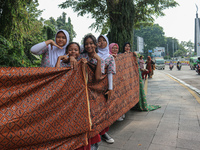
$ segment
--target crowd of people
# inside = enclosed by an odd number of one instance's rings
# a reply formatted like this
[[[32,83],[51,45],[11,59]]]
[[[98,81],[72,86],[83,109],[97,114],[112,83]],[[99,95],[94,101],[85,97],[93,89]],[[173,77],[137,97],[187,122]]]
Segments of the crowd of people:
[[[103,74],[107,74],[108,80],[108,89],[105,95],[107,95],[109,99],[113,92],[113,76],[116,72],[115,60],[117,57],[119,51],[119,47],[117,43],[113,43],[109,44],[109,40],[105,35],[101,35],[97,38],[91,34],[85,35],[82,46],[75,42],[68,42],[70,41],[68,32],[64,30],[59,30],[55,36],[55,41],[49,40],[37,44],[32,47],[31,50],[32,53],[38,55],[42,55],[41,67],[70,67],[76,70],[78,60],[84,63],[90,62],[96,66],[95,75],[95,81],[101,80]],[[101,139],[111,144],[114,143],[114,139],[108,134],[109,127],[107,127],[97,135],[95,137],[88,139],[88,145],[79,148],[76,150],[90,150],[90,149],[94,150],[98,149],[98,143]],[[142,74],[142,78],[146,80],[147,74],[152,79],[153,71],[152,64],[154,63],[149,56],[146,63],[146,69],[143,68],[145,63],[141,55],[140,57],[139,62],[139,67]],[[131,43],[125,43],[123,47],[123,53],[130,53],[131,47]],[[125,118],[125,114],[119,118],[118,121],[123,121]],[[143,98],[142,103],[146,103],[146,99]],[[141,110],[143,110],[142,106],[137,107]],[[134,52],[135,56],[138,55]],[[106,67],[106,72],[104,71]]]

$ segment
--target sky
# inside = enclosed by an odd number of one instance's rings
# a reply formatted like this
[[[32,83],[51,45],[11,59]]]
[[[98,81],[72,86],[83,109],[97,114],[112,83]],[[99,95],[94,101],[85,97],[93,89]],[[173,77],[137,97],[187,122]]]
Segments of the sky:
[[[163,29],[166,37],[171,37],[175,38],[179,40],[179,42],[183,41],[187,41],[191,40],[194,44],[194,22],[196,15],[196,10],[197,12],[196,5],[198,6],[199,19],[200,17],[200,0],[174,0],[179,3],[179,6],[172,8],[164,10],[165,16],[156,18],[155,23],[160,25]],[[79,16],[78,17],[76,12],[75,14],[71,8],[66,9],[62,9],[58,7],[58,4],[60,4],[66,0],[38,0],[39,4],[39,5],[38,9],[43,10],[43,12],[41,16],[45,19],[50,19],[48,18],[52,17],[56,19],[60,16],[61,16],[63,12],[67,13],[67,17],[70,17],[71,19],[72,24],[77,35],[74,39],[73,41],[80,43],[82,39],[86,34],[91,33],[97,37],[98,37],[100,33],[93,30],[89,29],[89,27],[95,20],[91,18],[89,14],[83,17]]]

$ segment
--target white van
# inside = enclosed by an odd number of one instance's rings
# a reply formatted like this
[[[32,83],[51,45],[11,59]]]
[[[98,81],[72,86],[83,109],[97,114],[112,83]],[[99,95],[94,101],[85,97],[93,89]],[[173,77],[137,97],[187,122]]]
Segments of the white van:
[[[155,65],[156,69],[159,69],[164,70],[165,68],[165,63],[164,59],[156,59],[155,61]]]

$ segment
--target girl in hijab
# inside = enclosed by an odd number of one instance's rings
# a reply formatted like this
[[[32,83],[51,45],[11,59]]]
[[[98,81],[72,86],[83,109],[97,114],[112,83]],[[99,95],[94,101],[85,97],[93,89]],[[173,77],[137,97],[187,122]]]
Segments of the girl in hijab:
[[[104,94],[108,95],[108,100],[109,100],[112,93],[113,87],[113,74],[116,74],[116,70],[114,57],[113,56],[109,54],[109,43],[108,39],[105,35],[101,35],[97,38],[98,44],[98,55],[103,59],[106,66],[107,66],[108,82],[108,91]],[[103,140],[110,144],[114,143],[114,139],[108,135],[107,131],[109,130],[109,127],[108,127],[104,129],[100,134]]]
[[[57,60],[58,57],[63,55],[65,54],[65,50],[67,46],[68,45],[70,40],[68,32],[65,30],[60,30],[56,33],[55,37],[55,41],[51,40],[48,40],[37,44],[32,47],[31,48],[31,52],[34,54],[39,55],[43,54],[41,63],[41,67],[55,67]]]
[[[113,56],[109,54],[109,43],[108,38],[104,35],[100,35],[102,36],[99,36],[97,40],[98,40],[98,54],[105,62],[106,67],[107,66],[108,82],[108,92],[106,94],[108,95],[108,99],[110,98],[113,88],[113,74],[116,74],[116,70],[115,61]]]
[[[109,46],[109,54],[110,54],[115,58],[116,58],[119,50],[119,47],[117,43],[111,43]]]

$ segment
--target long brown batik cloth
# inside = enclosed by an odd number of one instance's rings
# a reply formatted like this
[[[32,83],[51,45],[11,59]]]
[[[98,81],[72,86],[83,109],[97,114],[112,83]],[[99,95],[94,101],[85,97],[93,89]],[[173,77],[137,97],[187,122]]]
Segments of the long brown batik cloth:
[[[107,92],[108,88],[108,84],[107,75],[105,75],[103,80],[99,82],[94,82],[94,76],[92,70],[89,70],[89,79],[88,81],[90,106],[91,110],[92,126],[92,132],[90,132],[89,137],[93,137],[107,127],[114,123],[117,119],[128,111],[139,102],[139,77],[138,66],[137,61],[135,55],[134,57],[132,52],[127,54],[119,54],[115,60],[116,66],[116,73],[113,77],[113,92],[111,98],[112,99],[107,100],[105,93]]]
[[[79,63],[77,71],[70,70],[67,68],[22,68],[6,67],[0,68],[0,149],[21,149],[67,149],[72,150],[82,146],[87,145],[88,138],[96,135],[106,127],[110,125],[122,115],[135,105],[139,100],[139,77],[136,59],[131,52],[130,54],[121,54],[116,59],[117,73],[114,77],[114,87],[113,94],[110,100],[106,100],[105,93],[107,91],[108,83],[106,74],[101,81],[95,83],[94,76],[95,68],[90,66]],[[88,81],[88,86],[86,83],[86,78]],[[82,69],[85,65],[86,69]]]
[[[87,144],[87,132],[90,131],[89,108],[86,93],[86,89],[84,77],[82,72],[81,65],[79,65],[78,70],[74,71],[64,68],[21,68],[1,68],[0,71],[0,150],[7,149],[50,149],[56,148],[61,149],[74,149]]]

